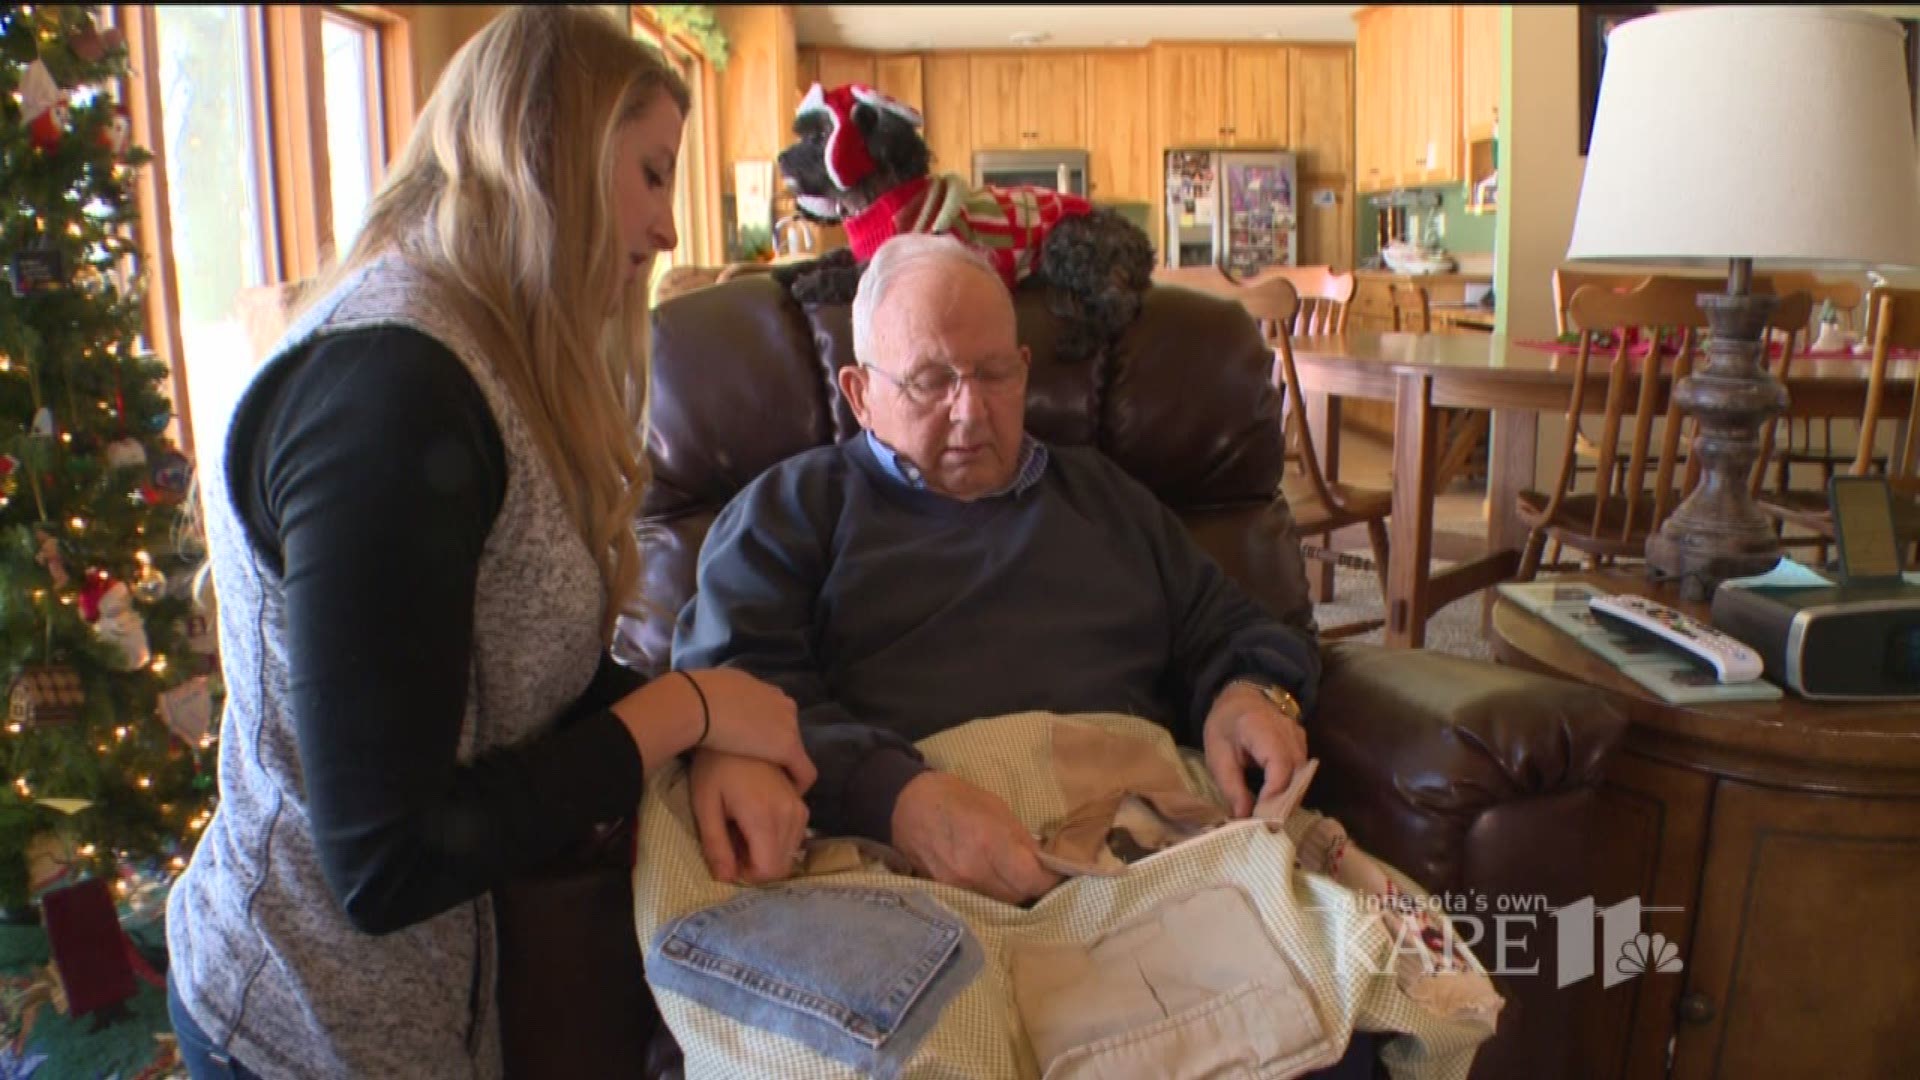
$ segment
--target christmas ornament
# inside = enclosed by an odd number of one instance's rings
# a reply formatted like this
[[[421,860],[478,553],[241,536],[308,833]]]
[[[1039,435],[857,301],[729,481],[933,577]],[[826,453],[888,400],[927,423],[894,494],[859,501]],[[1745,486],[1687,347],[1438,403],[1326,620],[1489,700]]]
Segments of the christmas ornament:
[[[159,698],[159,711],[162,720],[173,733],[190,747],[198,748],[211,729],[213,713],[209,679],[205,676],[198,676],[162,693]]]
[[[27,127],[32,145],[42,150],[56,149],[68,126],[70,118],[68,106],[44,63],[36,58],[29,66],[20,83],[21,115]]]
[[[104,643],[115,648],[118,654],[116,669],[123,671],[132,671],[144,666],[152,660],[143,620],[133,608],[131,595],[125,584],[115,581],[98,598],[98,619],[94,625],[95,634]]]
[[[167,577],[151,567],[143,567],[130,586],[131,592],[135,599],[147,604],[153,604],[165,599],[168,589]]]
[[[153,464],[149,483],[143,486],[140,493],[149,505],[170,505],[184,501],[190,485],[192,469],[191,462],[181,453],[171,450],[162,454]]]
[[[73,877],[75,864],[79,858],[77,847],[72,837],[64,831],[51,831],[35,832],[28,841],[24,852],[28,875],[28,888],[30,893],[39,893],[68,883]]]
[[[37,550],[35,561],[48,570],[53,586],[56,590],[65,587],[69,579],[64,567],[57,537],[40,527],[35,527],[34,534],[37,540]]]
[[[53,291],[63,286],[67,279],[64,253],[57,249],[49,248],[38,248],[16,252],[8,262],[9,282],[15,297],[23,297],[31,293]]]
[[[72,34],[68,43],[72,52],[85,63],[98,64],[110,53],[119,49],[123,43],[123,36],[119,28],[109,28],[103,35],[90,21]]]
[[[171,412],[161,412],[153,415],[147,419],[147,427],[150,433],[157,434],[164,432],[172,417]]]
[[[185,629],[190,651],[200,656],[209,657],[215,656],[218,651],[217,629],[214,620],[203,614],[195,613],[185,618]]]
[[[105,449],[105,458],[110,468],[118,469],[145,465],[147,461],[146,450],[140,441],[129,437],[117,440],[108,444]]]
[[[31,433],[34,437],[51,438],[56,434],[53,415],[49,407],[43,406],[36,411],[32,422]]]
[[[131,143],[131,118],[124,108],[116,106],[113,118],[101,127],[98,137],[99,144],[117,156],[123,156]]]
[[[19,465],[19,460],[11,454],[0,454],[0,479],[10,478]]]
[[[100,617],[99,603],[101,598],[115,582],[109,573],[99,568],[94,568],[86,571],[83,576],[83,582],[77,596],[78,608],[82,619],[90,624],[96,622]]]
[[[84,697],[78,673],[70,666],[55,664],[25,665],[9,690],[8,709],[9,723],[29,727],[70,723],[78,718]]]

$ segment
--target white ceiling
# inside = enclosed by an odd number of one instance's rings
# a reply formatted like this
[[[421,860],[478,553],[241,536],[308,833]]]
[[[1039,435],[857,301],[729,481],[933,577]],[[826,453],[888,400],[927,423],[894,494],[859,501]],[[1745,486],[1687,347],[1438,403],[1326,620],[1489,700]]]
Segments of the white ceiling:
[[[1354,41],[1353,14],[1361,5],[1082,5],[850,4],[794,6],[797,40],[801,45],[830,45],[879,50],[1015,48],[1012,35],[1022,30],[1050,35],[1039,47],[1081,48],[1145,44],[1152,39]]]

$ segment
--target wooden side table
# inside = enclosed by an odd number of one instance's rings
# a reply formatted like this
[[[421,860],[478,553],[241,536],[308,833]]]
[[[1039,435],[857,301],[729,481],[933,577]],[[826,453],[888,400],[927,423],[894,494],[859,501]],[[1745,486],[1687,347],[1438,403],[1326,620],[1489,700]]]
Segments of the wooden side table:
[[[1601,793],[1595,857],[1596,902],[1601,909],[1637,895],[1643,906],[1679,909],[1646,914],[1642,928],[1677,945],[1682,972],[1641,974],[1602,992],[1598,977],[1566,989],[1586,996],[1581,1032],[1594,1078],[1920,1077],[1920,756],[1920,703],[1843,705],[1813,704],[1788,693],[1782,701],[1675,706],[1660,699],[1558,629],[1502,597],[1491,613],[1495,656],[1502,662],[1593,685],[1624,697],[1631,725]],[[1597,574],[1571,577],[1611,592],[1639,592],[1706,619],[1706,605],[1680,603],[1675,593],[1634,576]]]

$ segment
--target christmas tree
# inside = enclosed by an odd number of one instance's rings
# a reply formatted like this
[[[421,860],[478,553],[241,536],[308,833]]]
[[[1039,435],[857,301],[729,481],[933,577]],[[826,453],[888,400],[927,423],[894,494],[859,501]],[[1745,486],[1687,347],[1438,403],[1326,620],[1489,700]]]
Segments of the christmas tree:
[[[129,65],[119,33],[100,30],[87,6],[0,5],[0,259],[9,280],[0,289],[0,686],[7,694],[7,715],[0,731],[0,905],[18,908],[39,889],[91,875],[122,882],[130,874],[177,872],[207,819],[213,797],[208,649],[189,592],[204,553],[186,514],[191,468],[167,434],[173,410],[164,389],[169,370],[145,347],[145,286],[135,239],[135,172],[150,156],[129,144],[128,116],[113,96]]]

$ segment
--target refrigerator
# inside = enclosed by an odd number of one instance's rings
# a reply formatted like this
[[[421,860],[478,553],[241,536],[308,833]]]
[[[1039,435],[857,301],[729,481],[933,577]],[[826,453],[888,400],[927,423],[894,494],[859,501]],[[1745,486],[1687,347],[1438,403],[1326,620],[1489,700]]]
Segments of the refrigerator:
[[[1281,150],[1240,150],[1170,149],[1164,157],[1166,202],[1162,256],[1169,267],[1220,265],[1237,275],[1250,274],[1268,265],[1295,265],[1297,256],[1297,178],[1295,154]]]

